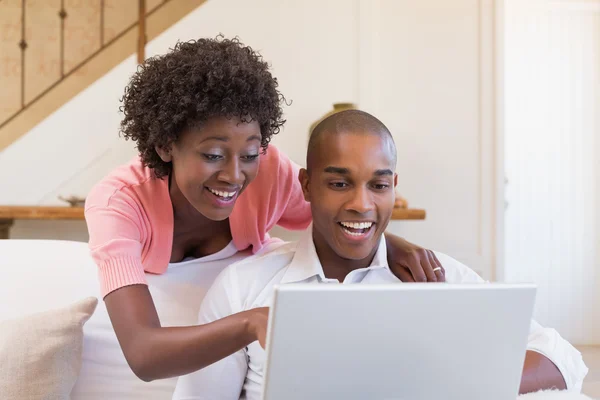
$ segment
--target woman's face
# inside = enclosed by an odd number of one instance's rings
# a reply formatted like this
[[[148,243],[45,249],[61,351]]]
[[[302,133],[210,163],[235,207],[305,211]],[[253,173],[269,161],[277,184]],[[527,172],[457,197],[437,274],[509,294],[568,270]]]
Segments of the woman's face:
[[[219,221],[228,218],[239,195],[256,176],[259,168],[259,157],[261,150],[261,136],[260,127],[257,121],[243,122],[238,118],[212,117],[200,127],[184,132],[172,146],[169,152],[157,149],[163,161],[172,161],[171,194],[178,190],[199,213],[212,220]]]

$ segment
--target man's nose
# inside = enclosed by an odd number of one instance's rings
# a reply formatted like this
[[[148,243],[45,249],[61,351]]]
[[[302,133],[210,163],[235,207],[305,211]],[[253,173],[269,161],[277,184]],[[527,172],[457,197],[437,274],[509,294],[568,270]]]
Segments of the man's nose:
[[[346,208],[348,211],[352,211],[363,214],[368,212],[374,210],[374,203],[370,192],[367,188],[363,187],[359,187],[352,191],[350,200],[346,203]]]

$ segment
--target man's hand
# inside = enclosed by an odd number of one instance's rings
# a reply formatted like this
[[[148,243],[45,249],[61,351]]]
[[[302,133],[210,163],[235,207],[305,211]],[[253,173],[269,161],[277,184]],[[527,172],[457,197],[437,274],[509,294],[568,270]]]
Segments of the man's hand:
[[[403,282],[445,282],[445,271],[441,264],[438,260],[433,251],[422,248],[407,241],[402,238],[392,234],[386,233],[385,235],[387,246],[388,263],[393,273]]]
[[[250,330],[263,349],[266,349],[266,338],[268,323],[269,307],[260,307],[251,310],[250,325]]]

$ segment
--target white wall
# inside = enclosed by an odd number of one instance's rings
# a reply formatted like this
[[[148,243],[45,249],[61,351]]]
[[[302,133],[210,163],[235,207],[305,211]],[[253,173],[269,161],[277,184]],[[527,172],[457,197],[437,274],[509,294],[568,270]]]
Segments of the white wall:
[[[600,113],[600,0],[585,1],[571,0],[506,0],[505,111],[505,154],[507,178],[506,193],[508,203],[505,236],[506,255],[505,278],[514,281],[532,281],[538,284],[536,315],[540,322],[554,327],[577,344],[600,344],[600,124],[598,120]]]
[[[163,53],[177,41],[223,33],[228,36],[239,35],[244,42],[259,50],[271,62],[282,91],[293,104],[284,110],[288,121],[284,130],[273,142],[297,162],[303,165],[309,125],[329,109],[334,102],[353,102],[381,117],[393,132],[399,148],[400,191],[412,206],[427,208],[427,221],[392,222],[390,229],[422,245],[445,252],[469,264],[488,278],[492,277],[494,260],[494,180],[492,62],[493,41],[491,33],[493,13],[491,0],[318,0],[291,1],[259,0],[211,0],[148,45],[148,55]],[[0,204],[58,204],[57,195],[83,194],[108,171],[134,154],[131,145],[118,137],[118,99],[129,76],[135,67],[132,56],[0,155]],[[19,222],[13,230],[13,237],[38,237],[57,236],[86,240],[85,230],[55,223]],[[295,236],[277,229],[289,239]]]
[[[492,74],[493,68],[492,1],[468,0],[439,1],[435,0],[380,0],[368,3],[374,10],[369,17],[371,41],[367,46],[371,56],[370,75],[360,77],[368,84],[361,103],[385,121],[394,134],[400,155],[398,165],[400,191],[416,206],[427,209],[428,217],[424,222],[392,222],[392,229],[419,243],[452,255],[489,278],[493,278],[494,240],[494,147]]]

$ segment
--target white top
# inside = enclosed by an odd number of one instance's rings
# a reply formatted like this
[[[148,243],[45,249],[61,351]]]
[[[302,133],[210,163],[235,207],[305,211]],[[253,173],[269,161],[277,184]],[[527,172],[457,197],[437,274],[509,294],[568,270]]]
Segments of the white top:
[[[169,268],[174,267],[199,263],[203,263],[221,260],[228,258],[236,254],[238,251],[233,241],[230,241],[226,246],[217,252],[206,256],[200,257],[187,257],[183,260],[179,262],[170,262],[168,265]]]
[[[337,280],[325,278],[312,239],[312,230],[308,229],[298,243],[284,243],[266,253],[249,257],[226,268],[217,278],[204,299],[199,314],[199,323],[208,323],[238,312],[258,307],[271,306],[275,285],[289,283],[340,284]],[[261,399],[265,353],[257,341],[236,353],[195,373],[180,377],[173,398],[180,400],[203,399]],[[588,371],[579,352],[559,335],[554,329],[545,328],[532,320],[527,348],[543,354],[555,363],[563,375],[569,390],[581,391],[583,379]],[[343,283],[379,284],[401,282],[390,270],[387,261],[385,240],[382,236],[375,258],[368,268],[355,270],[347,275]],[[447,255],[436,252],[436,256],[445,269],[447,283],[486,283],[475,272]]]

